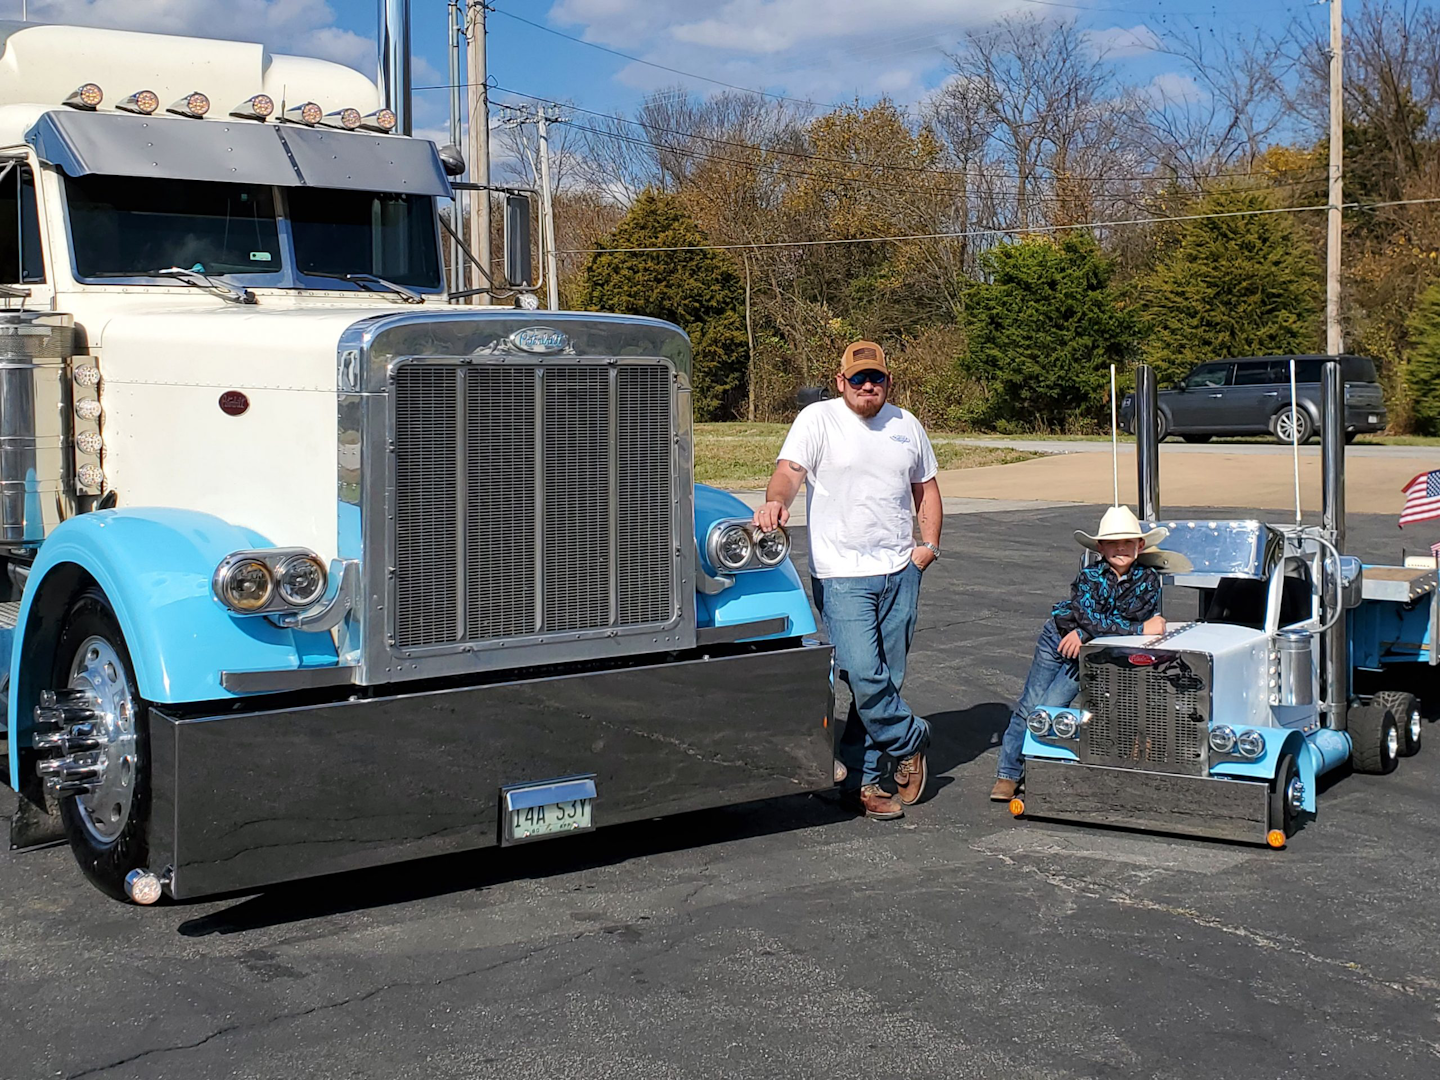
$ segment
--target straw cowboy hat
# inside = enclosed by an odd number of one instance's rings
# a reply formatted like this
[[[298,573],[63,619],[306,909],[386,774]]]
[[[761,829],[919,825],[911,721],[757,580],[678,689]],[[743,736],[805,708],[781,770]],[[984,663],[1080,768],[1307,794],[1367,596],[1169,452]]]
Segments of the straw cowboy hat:
[[[1171,572],[1186,572],[1192,568],[1189,560],[1180,553],[1161,550],[1156,546],[1168,536],[1168,529],[1160,525],[1146,531],[1131,510],[1124,506],[1112,506],[1104,514],[1097,532],[1092,535],[1078,529],[1074,534],[1076,541],[1090,550],[1098,551],[1100,541],[1111,540],[1138,539],[1144,543],[1137,562]]]

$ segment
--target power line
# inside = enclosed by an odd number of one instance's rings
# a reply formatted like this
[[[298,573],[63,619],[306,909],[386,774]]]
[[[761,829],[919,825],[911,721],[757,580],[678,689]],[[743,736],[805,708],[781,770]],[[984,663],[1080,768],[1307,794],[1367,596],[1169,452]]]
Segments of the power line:
[[[1150,224],[1159,224],[1252,216],[1325,211],[1329,209],[1328,203],[1298,207],[1270,208],[1159,217],[1151,217],[1027,227],[989,227],[960,231],[800,241],[779,241],[658,247],[643,247],[568,249],[556,253],[566,255],[581,255],[652,252],[656,253],[719,250],[752,250],[830,246],[867,243],[886,243],[939,239],[961,239],[1046,233]],[[1414,199],[1344,204],[1343,210],[1372,210],[1386,207],[1440,203],[1440,196]]]

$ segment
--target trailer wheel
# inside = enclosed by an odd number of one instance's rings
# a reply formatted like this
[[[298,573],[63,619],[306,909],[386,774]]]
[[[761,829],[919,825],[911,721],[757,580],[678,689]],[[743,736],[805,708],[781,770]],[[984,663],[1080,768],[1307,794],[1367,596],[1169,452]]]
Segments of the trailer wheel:
[[[1373,774],[1386,774],[1394,770],[1398,761],[1400,746],[1399,727],[1391,710],[1379,701],[1373,700],[1369,704],[1350,709],[1347,724],[1352,741],[1351,762],[1358,772]]]
[[[1400,756],[1412,756],[1420,750],[1423,722],[1420,703],[1414,694],[1398,691],[1384,691],[1374,695],[1374,700],[1390,709],[1397,722],[1400,741]]]
[[[1286,753],[1281,759],[1270,795],[1269,832],[1279,831],[1284,839],[1294,834],[1301,810],[1305,791],[1294,756]],[[1272,842],[1272,846],[1280,846]]]
[[[60,731],[50,736],[63,756],[42,761],[40,767],[60,794],[60,813],[70,847],[85,876],[100,890],[117,899],[127,900],[126,876],[147,864],[150,791],[148,729],[148,707],[138,694],[131,661],[119,624],[103,592],[94,588],[84,591],[69,607],[56,651],[52,681],[61,714],[66,710],[89,710],[94,716],[66,725],[67,717],[59,717]]]

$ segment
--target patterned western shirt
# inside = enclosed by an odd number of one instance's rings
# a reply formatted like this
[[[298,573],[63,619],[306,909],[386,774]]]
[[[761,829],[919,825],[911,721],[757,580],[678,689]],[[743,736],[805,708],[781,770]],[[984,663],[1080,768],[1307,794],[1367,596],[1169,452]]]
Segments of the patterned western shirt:
[[[1124,577],[1118,577],[1105,561],[1097,564],[1083,568],[1072,582],[1070,598],[1055,605],[1052,614],[1057,631],[1062,638],[1073,630],[1078,630],[1083,641],[1106,635],[1139,635],[1145,621],[1159,612],[1161,597],[1161,580],[1155,569],[1135,564]]]

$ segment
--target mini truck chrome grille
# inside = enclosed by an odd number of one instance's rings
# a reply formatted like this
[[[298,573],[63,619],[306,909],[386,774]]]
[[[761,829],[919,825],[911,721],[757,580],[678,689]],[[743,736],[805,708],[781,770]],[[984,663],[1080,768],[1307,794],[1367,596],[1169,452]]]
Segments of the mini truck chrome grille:
[[[1211,708],[1211,661],[1207,654],[1104,646],[1086,646],[1080,657],[1081,700],[1093,717],[1081,730],[1080,761],[1089,764],[1127,767],[1190,775],[1206,775],[1208,768],[1208,724]]]
[[[393,550],[395,555],[393,633],[395,646],[403,650],[662,624],[674,619],[677,554],[673,537],[674,477],[673,377],[669,366],[658,362],[498,363],[438,364],[419,359],[398,364],[393,374],[394,444]]]

